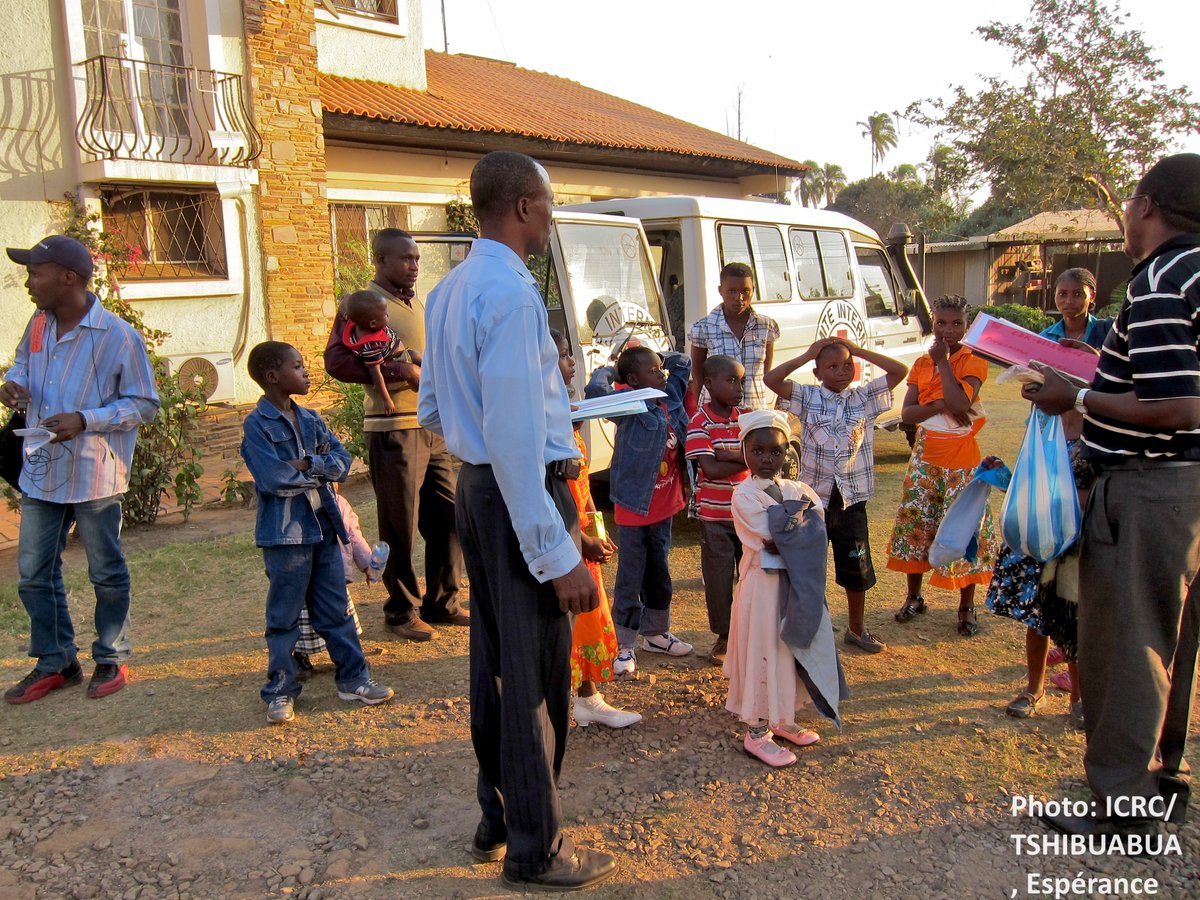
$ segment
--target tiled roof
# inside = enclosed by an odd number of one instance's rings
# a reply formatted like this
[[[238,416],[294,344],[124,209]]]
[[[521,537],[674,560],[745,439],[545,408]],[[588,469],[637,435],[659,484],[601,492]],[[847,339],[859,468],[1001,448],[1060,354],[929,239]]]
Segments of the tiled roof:
[[[726,160],[795,175],[806,169],[801,163],[617,97],[597,91],[567,79],[521,68],[509,63],[426,50],[427,91],[326,74],[319,75],[321,103],[326,112],[433,129],[514,135],[566,144]]]
[[[1071,240],[1120,240],[1122,234],[1117,224],[1106,211],[1098,209],[1078,209],[1062,211],[1043,212],[1007,227],[989,236],[991,242],[1021,240],[1044,241]]]

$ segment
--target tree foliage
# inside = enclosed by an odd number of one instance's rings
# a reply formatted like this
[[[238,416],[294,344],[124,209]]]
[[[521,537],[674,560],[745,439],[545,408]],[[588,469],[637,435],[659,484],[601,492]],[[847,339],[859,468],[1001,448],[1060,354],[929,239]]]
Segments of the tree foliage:
[[[919,180],[897,181],[879,175],[850,184],[840,192],[836,201],[828,208],[851,216],[869,225],[881,235],[886,235],[894,223],[905,223],[915,232],[925,231],[931,240],[945,240],[953,237],[945,231],[955,218],[955,210]]]
[[[881,163],[889,150],[894,149],[898,142],[898,137],[893,119],[887,112],[877,112],[857,124],[863,128],[862,136],[868,138],[871,146],[872,160],[871,172],[874,176],[876,162]]]
[[[940,138],[966,157],[975,185],[990,184],[992,198],[1005,207],[1039,210],[1101,205],[1120,223],[1119,197],[1160,157],[1171,151],[1177,137],[1200,129],[1200,108],[1186,88],[1167,86],[1157,58],[1141,32],[1129,27],[1129,16],[1105,0],[1033,0],[1029,18],[1018,24],[991,23],[976,29],[983,39],[1011,50],[1015,76],[986,76],[983,87],[953,86],[947,99],[927,99],[914,103],[906,113],[917,123],[933,128]]]

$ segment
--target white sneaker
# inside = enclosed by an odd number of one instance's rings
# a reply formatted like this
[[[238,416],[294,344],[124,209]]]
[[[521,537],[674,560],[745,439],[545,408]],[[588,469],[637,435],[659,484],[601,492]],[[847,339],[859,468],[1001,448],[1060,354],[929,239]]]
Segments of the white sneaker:
[[[650,652],[665,654],[669,656],[680,657],[692,653],[694,646],[678,639],[668,631],[659,635],[643,637],[643,649]]]
[[[613,663],[613,671],[615,675],[622,677],[633,677],[636,673],[637,665],[633,648],[621,648],[618,655]]]
[[[288,696],[277,696],[270,701],[267,708],[267,721],[273,724],[280,724],[294,720],[294,703],[292,698]]]
[[[606,703],[602,694],[597,692],[588,697],[575,697],[573,704],[573,711],[577,725],[582,728],[594,723],[598,723],[614,729],[628,727],[641,721],[643,717],[639,713],[618,709]]]

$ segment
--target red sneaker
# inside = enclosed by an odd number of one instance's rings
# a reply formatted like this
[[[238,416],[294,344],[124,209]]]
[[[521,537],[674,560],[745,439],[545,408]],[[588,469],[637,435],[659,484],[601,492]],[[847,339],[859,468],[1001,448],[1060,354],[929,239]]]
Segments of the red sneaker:
[[[42,698],[52,691],[65,687],[81,684],[83,675],[80,664],[76,660],[62,670],[55,672],[48,672],[35,669],[17,684],[4,693],[4,700],[11,704],[22,704],[32,702]]]
[[[123,688],[128,680],[128,667],[124,664],[119,665],[102,663],[97,664],[87,689],[87,697],[94,699],[101,698],[115,693]]]

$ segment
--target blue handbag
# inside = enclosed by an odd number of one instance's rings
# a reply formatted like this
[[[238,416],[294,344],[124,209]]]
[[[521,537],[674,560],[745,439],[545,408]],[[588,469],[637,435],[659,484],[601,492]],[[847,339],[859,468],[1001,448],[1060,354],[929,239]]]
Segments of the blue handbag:
[[[1001,517],[1003,538],[1009,546],[1041,562],[1047,562],[1057,557],[1078,539],[1082,518],[1068,450],[1060,418],[1033,409],[1027,421],[1026,433],[1017,458]]]
[[[978,536],[990,493],[993,488],[1004,490],[1008,486],[1011,474],[1006,465],[989,469],[981,462],[972,479],[953,501],[944,514],[941,523],[928,553],[928,561],[935,567],[942,567],[962,559],[975,562],[978,555]]]

